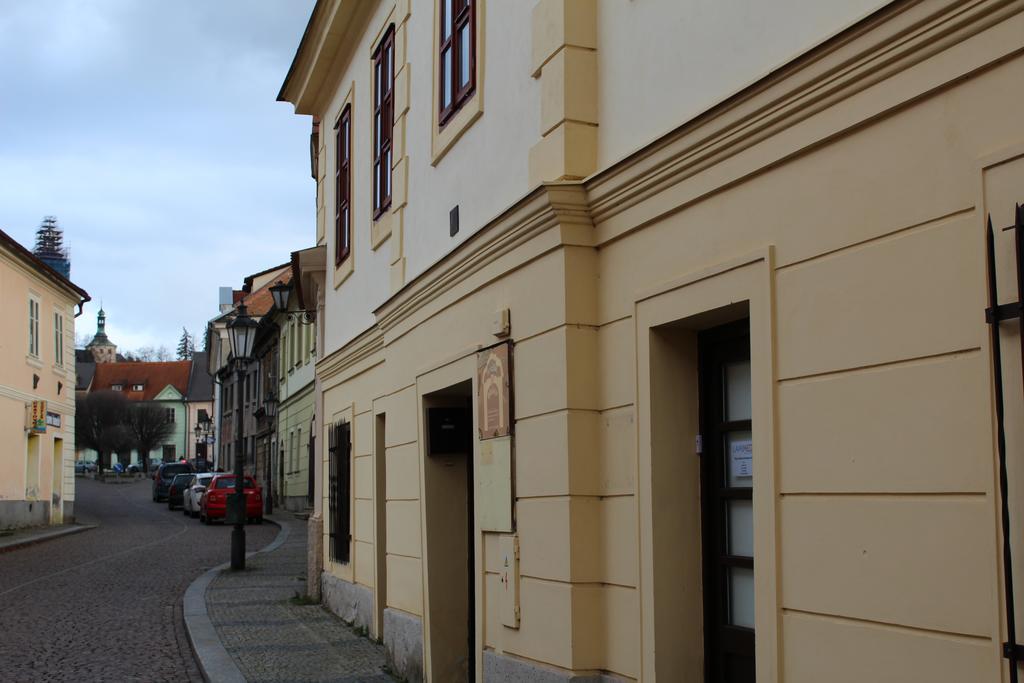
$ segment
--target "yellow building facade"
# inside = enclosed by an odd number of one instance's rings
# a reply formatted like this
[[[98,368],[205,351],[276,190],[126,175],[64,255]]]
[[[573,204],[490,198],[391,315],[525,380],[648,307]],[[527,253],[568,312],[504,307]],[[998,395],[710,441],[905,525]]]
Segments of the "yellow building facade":
[[[310,525],[325,603],[383,640],[396,671],[411,680],[876,681],[996,681],[1009,679],[1001,501],[984,234],[992,216],[999,304],[1016,301],[1013,225],[1015,204],[1024,201],[1024,2],[947,0],[730,9],[693,2],[628,3],[606,0],[369,2],[319,1],[280,96],[320,122],[313,141],[321,261],[297,269],[307,308],[317,310],[317,511]],[[1011,539],[1021,538],[1024,414],[1017,322],[1002,323]]]
[[[74,518],[75,483],[74,476],[75,357],[74,348],[74,321],[89,296],[0,230],[0,305],[7,323],[0,332],[0,432],[4,445],[0,458],[0,529],[72,522]]]

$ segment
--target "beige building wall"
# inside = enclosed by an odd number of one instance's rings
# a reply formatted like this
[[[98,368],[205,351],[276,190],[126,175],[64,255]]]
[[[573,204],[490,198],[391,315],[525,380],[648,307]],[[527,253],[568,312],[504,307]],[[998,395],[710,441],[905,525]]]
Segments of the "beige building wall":
[[[57,523],[74,520],[74,326],[76,307],[82,300],[67,282],[55,275],[51,278],[39,271],[40,266],[5,243],[0,249],[0,307],[7,322],[0,331],[0,431],[6,445],[0,457],[0,528]],[[59,417],[60,426],[48,425],[43,433],[29,434],[27,412],[33,401],[46,401],[46,411]],[[38,339],[34,349],[30,349],[30,299],[38,312]],[[59,328],[55,316],[62,320]],[[57,284],[57,278],[67,284]]]
[[[678,0],[674,2],[634,3],[611,0],[575,0],[578,6],[594,5],[596,69],[602,86],[596,89],[597,134],[597,160],[595,170],[605,168],[751,84],[886,4],[883,0],[857,0],[809,3],[798,0],[768,3],[712,2],[705,0]]]
[[[462,248],[410,269],[431,248],[405,238],[406,271],[373,312],[347,312],[384,281],[378,272],[357,281],[370,255],[359,244],[373,235],[356,224],[354,271],[334,287],[328,272],[324,357],[316,364],[323,404],[322,443],[332,422],[349,422],[352,432],[351,561],[332,564],[324,537],[325,601],[384,640],[399,671],[412,679],[452,680],[440,634],[452,594],[433,590],[446,559],[430,533],[434,506],[424,411],[435,392],[475,380],[476,352],[497,342],[495,314],[508,309],[514,346],[514,535],[519,544],[517,619],[510,619],[503,553],[509,534],[475,530],[474,572],[476,677],[600,675],[623,680],[699,681],[703,671],[695,342],[698,331],[729,320],[750,318],[753,391],[756,664],[758,681],[1005,681],[1004,633],[989,332],[985,322],[984,223],[1006,226],[1024,187],[1024,133],[1018,113],[1024,104],[1024,3],[927,1],[892,5],[686,123],[686,106],[703,107],[787,59],[786,46],[814,44],[873,9],[871,3],[808,15],[793,24],[796,43],[767,41],[764,54],[737,53],[726,91],[700,90],[691,104],[666,96],[677,130],[659,130],[662,112],[640,112],[633,131],[608,98],[632,92],[623,42],[646,26],[678,24],[675,6],[599,5],[591,33],[549,32],[545,13],[578,11],[576,3],[537,3],[530,23],[532,72],[544,92],[531,113],[554,124],[507,156],[509,182],[495,186],[494,219],[473,218]],[[545,107],[574,106],[565,75],[596,68],[582,55],[551,61],[576,43],[600,53],[595,72],[600,134],[588,139],[570,117],[546,119]],[[1013,323],[1003,332],[1011,482],[1019,490],[1024,405]],[[516,185],[520,158],[528,174],[593,160],[581,181]],[[303,92],[294,97],[325,121],[350,91],[324,80],[320,99]],[[1010,233],[998,233],[1001,302],[1015,299]],[[391,10],[385,3],[366,23],[355,53],[365,55]],[[427,204],[413,205],[417,184],[410,181],[404,226],[431,225]],[[441,203],[464,195],[435,174],[420,192]],[[324,449],[319,480],[324,511],[329,506]],[[461,173],[481,175],[474,163],[463,159]],[[1014,495],[1013,528],[1024,522]],[[414,27],[398,3],[396,21]],[[496,78],[488,62],[488,98]]]

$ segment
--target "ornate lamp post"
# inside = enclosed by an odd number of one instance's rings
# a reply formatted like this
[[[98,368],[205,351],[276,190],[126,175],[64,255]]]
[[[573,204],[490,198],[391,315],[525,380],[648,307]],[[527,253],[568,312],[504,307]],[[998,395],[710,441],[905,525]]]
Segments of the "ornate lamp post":
[[[195,436],[196,446],[196,460],[197,468],[199,467],[200,451],[204,466],[212,468],[207,451],[209,443],[209,437],[212,432],[212,421],[208,418],[200,418],[195,426],[193,431]],[[200,449],[201,444],[203,448]]]
[[[193,430],[195,438],[195,452],[196,468],[198,471],[199,465],[199,454],[201,441],[204,437],[203,434],[204,434],[202,426],[197,422]]]
[[[236,445],[234,458],[235,494],[228,499],[228,519],[234,522],[231,544],[231,569],[236,571],[245,569],[245,534],[246,504],[244,496],[243,421],[242,393],[241,389],[247,364],[251,361],[257,326],[257,322],[248,315],[246,305],[240,304],[234,319],[227,326],[232,355],[235,363],[237,404],[235,418]]]
[[[269,390],[264,400],[263,407],[270,426],[270,436],[268,439],[268,451],[273,454],[276,450],[274,447],[276,436],[276,421],[278,402],[277,395]],[[274,491],[272,474],[273,470],[272,461],[273,457],[267,457],[266,462],[266,480],[268,483],[268,490],[264,498],[265,513],[273,513],[273,491]]]

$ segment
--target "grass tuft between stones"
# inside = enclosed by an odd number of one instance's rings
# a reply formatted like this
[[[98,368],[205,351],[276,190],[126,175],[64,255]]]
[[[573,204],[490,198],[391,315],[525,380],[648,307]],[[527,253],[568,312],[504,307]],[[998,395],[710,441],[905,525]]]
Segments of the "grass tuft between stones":
[[[302,594],[298,591],[295,591],[293,596],[289,600],[290,604],[301,606],[314,605],[319,604],[319,601],[307,594]]]

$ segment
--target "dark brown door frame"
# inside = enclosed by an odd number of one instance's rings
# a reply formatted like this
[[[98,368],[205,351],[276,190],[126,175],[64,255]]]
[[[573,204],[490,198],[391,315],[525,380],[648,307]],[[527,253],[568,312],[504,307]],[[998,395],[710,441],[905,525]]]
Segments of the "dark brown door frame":
[[[725,509],[729,500],[743,499],[752,500],[752,488],[728,487],[723,439],[728,432],[751,429],[752,420],[726,421],[723,369],[726,363],[750,359],[749,318],[701,332],[699,337],[700,391],[700,420],[702,440],[701,471],[701,498],[705,640],[705,678],[708,683],[752,683],[754,679],[754,629],[729,624],[728,573],[731,567],[753,568],[753,558],[728,555],[727,516]]]

